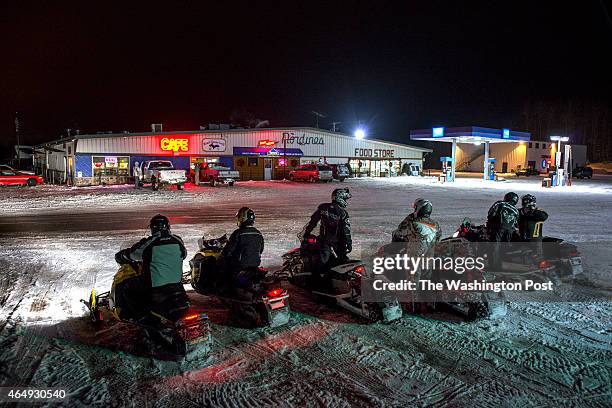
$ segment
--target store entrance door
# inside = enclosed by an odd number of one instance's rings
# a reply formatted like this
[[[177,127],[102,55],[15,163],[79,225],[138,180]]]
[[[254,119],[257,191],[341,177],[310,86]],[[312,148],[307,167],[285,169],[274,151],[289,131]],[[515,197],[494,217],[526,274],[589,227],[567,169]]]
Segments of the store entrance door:
[[[272,178],[272,159],[270,158],[264,158],[264,180],[271,180]]]

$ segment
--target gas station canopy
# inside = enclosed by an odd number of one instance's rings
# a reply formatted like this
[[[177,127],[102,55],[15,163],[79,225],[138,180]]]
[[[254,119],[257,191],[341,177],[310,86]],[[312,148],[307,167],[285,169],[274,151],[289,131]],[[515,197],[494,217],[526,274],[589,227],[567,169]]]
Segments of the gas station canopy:
[[[430,129],[414,130],[410,132],[410,139],[415,140],[445,142],[453,142],[453,138],[458,143],[485,143],[483,142],[497,143],[530,141],[530,133],[515,131],[508,129],[497,129],[472,126],[468,127],[457,127],[451,128],[437,127]]]
[[[495,159],[489,157],[489,143],[507,143],[526,142],[530,140],[530,133],[524,132],[512,131],[509,129],[497,129],[473,126],[467,127],[456,127],[452,128],[436,127],[429,129],[414,130],[410,132],[410,139],[414,140],[438,142],[452,142],[452,156],[442,162],[451,164],[448,169],[451,173],[446,176],[447,181],[454,181],[456,170],[456,147],[457,143],[484,144],[483,179],[488,180],[493,179],[494,174],[491,170],[491,164]]]

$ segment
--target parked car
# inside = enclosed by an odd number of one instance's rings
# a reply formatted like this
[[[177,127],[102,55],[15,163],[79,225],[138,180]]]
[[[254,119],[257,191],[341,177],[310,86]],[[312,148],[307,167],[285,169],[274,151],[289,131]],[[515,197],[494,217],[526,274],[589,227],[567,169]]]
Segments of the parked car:
[[[520,176],[524,176],[528,177],[534,175],[538,175],[540,174],[539,171],[534,168],[529,167],[529,168],[520,169],[515,171],[515,175],[518,177]]]
[[[333,173],[332,169],[329,165],[317,164],[304,164],[290,171],[289,176],[290,181],[307,181],[313,183],[317,181],[330,182],[333,180]]]
[[[228,167],[222,166],[218,164],[214,163],[204,163],[200,166],[199,173],[199,183],[208,182],[213,187],[220,183],[226,183],[230,186],[233,186],[236,181],[240,178],[240,171],[232,170]]]
[[[29,174],[34,175],[35,173],[31,171],[19,170],[7,165],[0,165],[0,170],[8,170],[21,173],[24,174]]]
[[[20,185],[35,186],[44,183],[44,179],[42,177],[29,172],[24,172],[17,170],[11,168],[11,167],[2,165],[0,168],[0,185]]]
[[[572,177],[582,179],[586,178],[591,179],[593,175],[593,170],[591,167],[585,166],[587,167],[576,167],[572,172]]]
[[[152,161],[144,161],[141,165],[140,185],[147,183],[151,183],[152,190],[157,190],[164,185],[176,185],[178,190],[182,190],[187,180],[186,171],[174,169],[173,163],[168,160],[154,160]]]
[[[332,170],[332,174],[333,178],[338,180],[341,181],[341,182],[350,177],[350,171],[348,165],[344,164],[330,164],[329,166]]]

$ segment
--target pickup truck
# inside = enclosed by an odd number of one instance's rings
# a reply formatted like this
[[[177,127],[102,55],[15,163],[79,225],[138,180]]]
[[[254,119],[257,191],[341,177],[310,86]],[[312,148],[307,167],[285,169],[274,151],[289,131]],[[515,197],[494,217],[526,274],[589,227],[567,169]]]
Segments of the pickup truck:
[[[226,183],[230,186],[233,186],[234,184],[240,177],[239,171],[231,170],[230,168],[213,163],[202,163],[199,167],[199,172],[197,182],[197,184],[207,182],[213,187],[220,183]]]
[[[151,161],[144,161],[140,167],[140,181],[139,183],[141,186],[146,183],[150,183],[153,190],[157,190],[164,185],[176,185],[178,190],[182,190],[187,180],[186,174],[184,170],[180,170],[174,169],[173,162],[166,160],[153,160]]]

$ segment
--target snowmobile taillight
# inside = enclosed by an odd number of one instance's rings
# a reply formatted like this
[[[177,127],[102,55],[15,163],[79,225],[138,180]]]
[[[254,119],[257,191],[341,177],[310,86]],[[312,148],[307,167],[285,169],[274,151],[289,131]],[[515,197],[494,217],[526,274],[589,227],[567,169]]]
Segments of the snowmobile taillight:
[[[360,265],[353,269],[354,272],[359,274],[362,275],[365,273],[365,267],[362,265]]]
[[[195,313],[197,314],[190,314],[183,317],[182,320],[189,321],[196,319],[201,315],[199,314]]]
[[[573,251],[569,253],[570,258],[571,257],[575,257],[580,256],[580,253],[577,251]]]
[[[550,262],[546,260],[543,260],[539,262],[539,268],[541,269],[545,269],[551,266],[551,264]]]
[[[284,290],[281,288],[277,288],[269,291],[268,290],[267,296],[271,298],[273,298],[278,297],[282,295]]]
[[[307,238],[306,241],[308,244],[312,244],[316,243],[316,237],[311,236]]]

